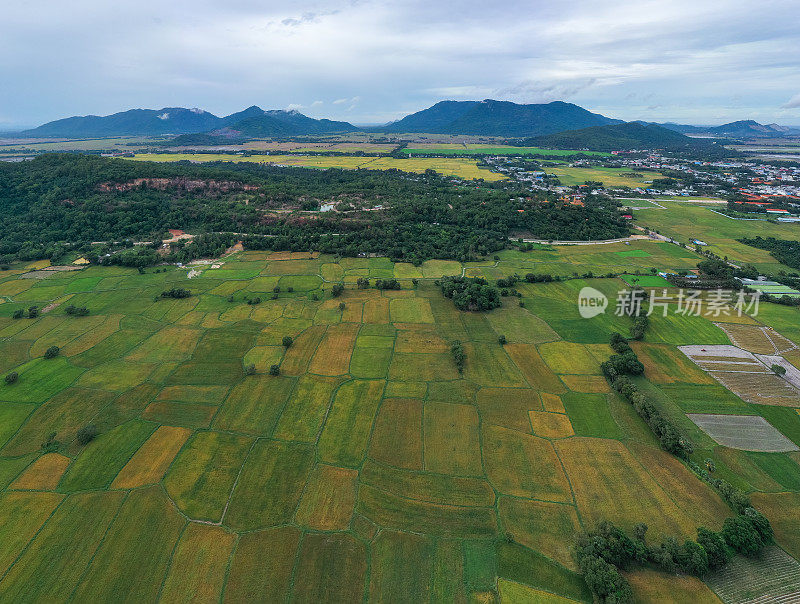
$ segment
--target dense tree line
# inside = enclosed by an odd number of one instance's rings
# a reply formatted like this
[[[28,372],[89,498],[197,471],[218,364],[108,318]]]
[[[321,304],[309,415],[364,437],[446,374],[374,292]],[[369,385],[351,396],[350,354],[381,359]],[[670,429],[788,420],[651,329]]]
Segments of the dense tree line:
[[[350,256],[373,253],[418,263],[429,258],[473,260],[505,247],[511,232],[527,232],[539,238],[581,240],[627,236],[629,229],[615,202],[607,199],[592,200],[583,207],[563,204],[544,194],[532,195],[513,182],[489,183],[465,183],[430,172],[421,175],[390,171],[287,168],[246,163],[192,164],[188,162],[164,163],[136,162],[78,154],[47,154],[25,162],[0,164],[0,260],[48,258],[56,260],[69,250],[89,251],[89,242],[159,241],[168,227],[199,234],[235,233],[254,249],[313,250]],[[274,209],[297,209],[323,201],[348,201],[356,208],[382,206],[385,210],[279,214]],[[155,261],[152,251],[129,251],[120,262]],[[137,178],[169,180],[168,186],[130,186]],[[217,181],[231,184],[226,187],[195,187],[187,181]],[[215,243],[208,239],[175,247],[187,255],[201,243]]]
[[[740,242],[750,246],[769,251],[772,256],[781,263],[795,269],[800,269],[800,241],[783,240],[771,237],[764,238],[758,236],[754,238],[745,238],[739,239]]]
[[[648,526],[643,523],[635,525],[632,538],[610,522],[601,522],[595,529],[578,535],[575,553],[581,571],[589,587],[601,602],[621,604],[634,601],[630,585],[619,571],[645,567],[650,567],[669,573],[679,572],[700,577],[727,564],[734,553],[756,557],[773,538],[773,531],[767,519],[751,506],[733,517],[726,518],[721,533],[704,527],[697,528],[697,540],[686,539],[682,545],[673,537],[668,537],[657,545],[648,543],[646,537]]]

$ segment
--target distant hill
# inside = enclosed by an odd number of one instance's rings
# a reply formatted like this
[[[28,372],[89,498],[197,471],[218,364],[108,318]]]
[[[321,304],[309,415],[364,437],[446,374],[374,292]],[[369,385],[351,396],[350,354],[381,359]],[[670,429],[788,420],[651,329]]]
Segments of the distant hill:
[[[229,124],[222,128],[200,133],[181,135],[169,142],[170,146],[199,145],[218,145],[255,138],[270,137],[282,137],[308,135],[324,135],[357,131],[358,128],[347,122],[334,121],[326,119],[314,119],[295,111],[274,110],[264,111],[259,109],[257,114],[253,112],[245,118]]]
[[[685,125],[670,123],[658,124],[666,128],[678,132],[691,135],[741,139],[760,138],[780,138],[788,136],[800,136],[800,130],[776,124],[763,125],[753,120],[741,120],[718,126],[709,127]]]
[[[224,117],[199,109],[176,108],[150,109],[134,109],[105,116],[85,116],[60,119],[14,135],[20,137],[49,137],[84,138],[114,136],[151,136],[171,134],[189,134],[208,133],[214,141],[216,131],[220,138],[310,134],[324,134],[334,132],[347,132],[358,130],[349,123],[313,119],[294,111],[265,111],[255,105],[244,110]]]
[[[65,118],[50,122],[36,128],[21,132],[18,136],[29,137],[51,137],[82,138],[112,136],[123,136],[177,134],[191,132],[199,132],[221,126],[224,119],[203,110],[172,107],[157,110],[147,109],[134,109],[105,116],[86,116]]]
[[[545,104],[519,104],[507,101],[485,100],[481,101],[442,101],[429,108],[407,116],[382,128],[383,131],[394,132],[453,134],[517,137],[544,135],[567,130],[618,123],[621,121],[590,112],[574,104],[557,101]]]
[[[602,151],[641,149],[662,149],[677,150],[711,146],[712,142],[705,139],[694,139],[669,129],[657,125],[634,122],[598,126],[562,132],[548,135],[529,138],[522,142],[526,145],[566,149],[584,149]]]

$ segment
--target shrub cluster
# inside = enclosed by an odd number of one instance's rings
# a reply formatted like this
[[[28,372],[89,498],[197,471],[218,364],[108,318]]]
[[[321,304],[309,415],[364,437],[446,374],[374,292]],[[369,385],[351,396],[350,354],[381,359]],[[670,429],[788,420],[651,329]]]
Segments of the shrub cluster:
[[[73,305],[69,305],[65,308],[65,312],[67,315],[82,316],[86,316],[90,313],[87,307],[77,307]]]
[[[630,329],[631,339],[636,340],[640,340],[643,338],[649,324],[649,318],[645,315],[640,315],[635,318],[633,324]]]
[[[390,279],[376,279],[375,284],[376,289],[381,290],[400,290],[401,286],[397,279],[392,278]]]
[[[444,296],[453,300],[456,307],[461,310],[468,311],[482,311],[489,310],[501,306],[500,294],[497,288],[489,284],[485,279],[456,276],[442,278],[439,283]]]
[[[84,446],[96,438],[99,433],[97,426],[93,424],[89,424],[80,429],[77,433],[77,440],[80,445]]]
[[[529,283],[551,282],[555,280],[553,276],[549,274],[541,274],[527,273],[525,276],[525,281]]]
[[[451,345],[451,351],[454,361],[459,373],[463,373],[464,365],[466,359],[466,355],[462,344],[460,340],[454,340]]]
[[[169,298],[178,299],[187,298],[191,296],[191,291],[183,288],[171,288],[173,289],[163,291],[161,294],[161,298]]]

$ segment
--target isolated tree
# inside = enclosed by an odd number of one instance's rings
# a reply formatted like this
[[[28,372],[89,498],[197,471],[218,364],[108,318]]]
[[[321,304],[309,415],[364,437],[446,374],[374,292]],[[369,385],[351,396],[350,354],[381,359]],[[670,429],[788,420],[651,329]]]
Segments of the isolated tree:
[[[18,379],[18,372],[14,371],[12,371],[4,377],[4,380],[6,384],[10,385],[15,383]]]
[[[39,316],[39,310],[38,306],[29,306],[27,314],[28,318],[35,318]]]
[[[61,349],[57,346],[51,346],[45,351],[44,356],[45,359],[52,359],[59,355]]]
[[[338,306],[339,310],[341,311],[345,310],[346,306],[345,302],[340,302]]]
[[[335,283],[332,287],[332,288],[331,292],[333,297],[339,297],[344,291],[344,285],[341,283]]]
[[[773,364],[771,368],[774,373],[779,376],[784,376],[786,373],[786,369],[784,366],[777,364]]]
[[[244,368],[244,373],[249,376],[254,374],[256,373],[256,369],[255,364],[251,363]]]
[[[500,345],[504,345],[507,343],[507,339],[505,335],[501,335],[498,337],[498,341]]]
[[[293,343],[293,339],[292,337],[287,335],[288,336],[284,336],[282,340],[282,344],[285,348],[289,348]]]
[[[274,364],[270,366],[269,373],[272,376],[278,376],[280,373],[280,368],[278,364]]]
[[[18,309],[12,314],[13,319],[19,319],[23,318],[25,313],[23,309]]]

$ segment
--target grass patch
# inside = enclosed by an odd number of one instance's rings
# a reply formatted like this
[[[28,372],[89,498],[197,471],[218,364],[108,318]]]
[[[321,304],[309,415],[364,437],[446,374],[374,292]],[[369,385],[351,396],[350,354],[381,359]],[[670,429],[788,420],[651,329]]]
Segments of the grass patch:
[[[236,530],[251,530],[290,523],[298,504],[305,484],[314,462],[314,452],[311,446],[298,443],[284,443],[262,439],[256,442],[247,458],[232,494],[224,520],[225,524]],[[269,493],[269,497],[264,497],[264,493]]]
[[[201,520],[219,521],[221,517],[235,479],[251,445],[252,439],[219,432],[197,432],[188,442],[178,455],[164,479],[164,487],[177,506],[189,517]]]
[[[59,484],[59,491],[70,492],[99,489],[108,487],[117,474],[155,430],[155,425],[139,420],[131,420],[96,438],[88,444],[84,448],[66,472]]]

